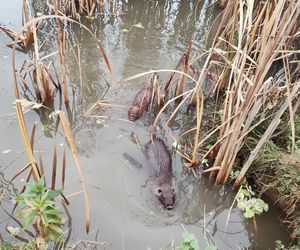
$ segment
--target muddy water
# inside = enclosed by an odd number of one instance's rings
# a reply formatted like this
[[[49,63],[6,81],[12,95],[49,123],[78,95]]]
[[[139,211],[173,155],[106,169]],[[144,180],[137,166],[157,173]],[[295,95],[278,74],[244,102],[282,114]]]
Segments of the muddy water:
[[[94,43],[89,35],[73,25],[70,34],[77,38],[79,44],[73,48],[80,50],[84,85],[80,86],[77,64],[70,52],[69,63],[76,87],[76,96],[73,101],[69,115],[78,148],[91,203],[91,231],[88,236],[84,230],[84,205],[77,171],[69,153],[67,157],[68,164],[65,195],[69,197],[70,202],[69,211],[72,216],[72,234],[70,244],[82,239],[103,241],[108,243],[107,249],[157,249],[165,247],[173,241],[177,246],[185,229],[194,234],[198,239],[202,250],[207,243],[214,244],[220,249],[273,249],[275,240],[279,239],[285,242],[288,236],[277,220],[278,212],[271,205],[271,211],[252,221],[244,219],[240,210],[235,205],[229,215],[229,210],[234,198],[234,194],[229,187],[214,188],[206,179],[196,180],[189,172],[184,169],[182,160],[172,151],[177,199],[174,211],[167,211],[162,208],[154,196],[147,166],[143,155],[131,139],[131,133],[135,132],[143,146],[149,139],[149,126],[155,117],[149,113],[133,124],[116,120],[88,120],[83,118],[83,113],[98,100],[107,100],[122,105],[124,108],[104,110],[99,114],[119,118],[126,118],[127,113],[126,108],[146,78],[112,86],[109,76],[105,72]],[[195,1],[133,1],[127,0],[108,6],[91,24],[81,20],[95,32],[107,54],[113,68],[114,75],[117,80],[151,69],[173,69],[192,37],[195,58],[202,53],[209,41],[209,33],[214,31],[213,22],[220,10],[210,1],[206,0],[197,5]],[[0,162],[2,175],[0,179],[4,184],[12,177],[16,170],[21,168],[28,160],[22,154],[23,148],[16,121],[13,116],[6,116],[14,112],[12,105],[14,98],[12,87],[12,77],[10,51],[5,45],[10,41],[0,32],[1,78]],[[46,166],[46,172],[50,174],[53,150],[53,140],[49,133],[43,133],[41,126],[50,123],[45,114],[30,112],[26,114],[29,129],[37,120],[39,128],[37,136],[36,148],[41,148],[43,160]],[[0,22],[16,30],[20,27],[21,21],[20,1],[1,2]],[[164,138],[170,150],[173,142],[170,134],[179,135],[189,127],[194,117],[182,111],[175,119],[171,127],[158,133]],[[9,192],[1,204],[0,220],[2,233],[8,218],[3,209],[10,209],[16,189],[10,187]],[[41,53],[48,54],[55,50],[51,33],[46,32],[39,35],[45,42]],[[123,152],[132,156],[144,166],[140,169],[129,167],[124,163]],[[33,1],[32,14],[48,13],[46,7],[39,1]],[[22,63],[26,55],[17,53],[17,64]],[[63,148],[64,140],[60,136],[57,141],[59,148]],[[20,187],[23,176],[17,180],[15,186]],[[53,105],[54,110],[60,108],[58,100]],[[166,74],[161,74],[159,79],[165,79]],[[201,60],[196,66],[201,66]]]

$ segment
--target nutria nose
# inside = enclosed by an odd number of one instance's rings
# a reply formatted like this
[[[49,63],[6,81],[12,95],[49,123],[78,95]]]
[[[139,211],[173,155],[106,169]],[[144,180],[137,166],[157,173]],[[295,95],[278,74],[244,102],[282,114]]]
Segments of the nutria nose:
[[[172,210],[173,209],[173,205],[166,205],[166,209],[168,210]]]

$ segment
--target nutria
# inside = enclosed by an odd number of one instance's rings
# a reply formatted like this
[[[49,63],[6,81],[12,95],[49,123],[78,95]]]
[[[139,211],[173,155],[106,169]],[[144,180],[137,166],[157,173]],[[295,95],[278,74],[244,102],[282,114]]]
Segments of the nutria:
[[[158,77],[157,74],[151,74],[147,82],[143,87],[136,95],[133,102],[130,107],[128,111],[128,119],[133,122],[137,120],[144,112],[148,110],[152,102],[154,95],[154,86],[156,81]]]
[[[166,209],[171,210],[175,202],[175,192],[173,184],[172,161],[171,157],[165,144],[163,140],[154,136],[153,136],[151,141],[145,146],[145,151],[151,170],[154,180],[154,184],[155,192],[157,199],[163,204]]]

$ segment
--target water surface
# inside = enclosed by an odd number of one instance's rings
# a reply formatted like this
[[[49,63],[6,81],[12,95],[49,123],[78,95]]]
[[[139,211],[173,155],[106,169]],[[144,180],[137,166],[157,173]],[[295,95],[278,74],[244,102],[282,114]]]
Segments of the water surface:
[[[149,126],[153,123],[154,114],[147,114],[133,124],[116,120],[86,119],[82,115],[98,100],[106,100],[124,106],[119,109],[105,109],[99,112],[103,115],[126,119],[128,106],[136,93],[144,83],[146,77],[113,86],[102,62],[91,36],[75,25],[71,25],[68,34],[77,38],[77,42],[73,49],[80,52],[84,86],[80,86],[77,63],[69,49],[68,64],[75,84],[76,96],[72,99],[71,112],[69,116],[80,155],[81,163],[88,189],[91,203],[91,234],[85,234],[84,204],[77,172],[75,165],[70,154],[66,155],[68,164],[65,194],[69,197],[70,203],[69,210],[72,216],[72,235],[70,244],[82,239],[104,241],[110,244],[106,249],[159,249],[174,241],[177,246],[184,231],[183,227],[198,238],[202,250],[207,243],[214,244],[220,249],[273,249],[275,240],[287,241],[288,235],[277,220],[278,211],[271,206],[271,211],[261,216],[257,216],[256,221],[246,220],[236,206],[229,212],[235,194],[230,187],[214,187],[205,178],[195,179],[191,173],[185,169],[182,161],[171,148],[173,142],[171,134],[178,136],[190,127],[194,117],[193,113],[182,110],[166,131],[158,131],[172,153],[177,198],[174,210],[168,212],[162,208],[154,196],[147,166],[143,154],[131,139],[131,132],[135,133],[143,145],[149,141]],[[152,69],[173,69],[192,38],[193,44],[193,58],[199,56],[206,49],[214,30],[214,21],[220,10],[212,1],[206,0],[197,5],[197,1],[132,1],[128,0],[109,5],[91,23],[81,20],[95,32],[108,56],[117,80]],[[23,151],[23,147],[16,119],[8,114],[15,113],[12,105],[14,98],[12,86],[11,50],[5,46],[10,40],[0,32],[1,78],[1,97],[0,143],[2,174],[0,180],[4,183],[12,177],[14,173],[28,162],[25,154],[20,156]],[[50,174],[53,150],[53,137],[41,130],[42,124],[51,124],[47,114],[40,112],[30,112],[25,115],[29,130],[36,121],[39,127],[35,148],[41,150],[46,173]],[[7,1],[2,3],[0,11],[0,23],[7,25],[13,29],[18,30],[21,23],[20,1]],[[11,187],[8,196],[1,203],[1,232],[4,231],[8,218],[3,209],[10,211],[16,191]],[[46,55],[55,51],[54,35],[50,32],[41,32],[39,36],[41,40],[45,40],[41,54]],[[126,165],[122,155],[125,151],[143,165],[142,169],[131,168]],[[47,8],[39,1],[33,1],[32,14],[47,13]],[[19,66],[27,56],[19,52],[16,57]],[[65,143],[61,135],[57,140],[57,145],[61,149]],[[51,107],[55,109],[61,108],[57,98]],[[21,187],[22,175],[15,183],[16,188]],[[52,31],[51,23],[44,26],[45,30]],[[198,60],[194,67],[201,67],[202,61]],[[165,79],[169,74],[160,74],[160,79]],[[133,26],[140,23],[143,28]],[[24,91],[23,97],[30,95]],[[161,118],[166,119],[169,113]],[[62,104],[61,109],[66,110]]]

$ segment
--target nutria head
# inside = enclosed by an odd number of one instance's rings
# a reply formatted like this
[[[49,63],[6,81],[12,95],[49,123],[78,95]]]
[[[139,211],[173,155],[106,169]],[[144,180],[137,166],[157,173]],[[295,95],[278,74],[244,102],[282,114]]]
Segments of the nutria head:
[[[140,108],[137,106],[130,106],[129,110],[128,111],[128,119],[133,122],[138,119],[139,113]]]
[[[160,202],[165,206],[163,207],[169,210],[173,209],[173,208],[175,201],[175,191],[173,186],[171,185],[163,185],[161,186],[157,186],[159,187],[155,188],[155,192],[156,196]]]

